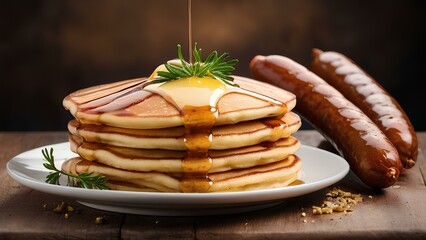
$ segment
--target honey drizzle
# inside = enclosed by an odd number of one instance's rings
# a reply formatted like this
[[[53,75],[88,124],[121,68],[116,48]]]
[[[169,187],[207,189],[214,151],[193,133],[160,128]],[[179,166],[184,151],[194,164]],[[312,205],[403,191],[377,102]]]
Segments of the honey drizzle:
[[[180,189],[184,192],[208,192],[213,183],[213,181],[208,177],[208,173],[212,165],[212,160],[209,155],[208,152],[212,143],[212,134],[211,129],[216,121],[217,115],[217,109],[210,106],[193,107],[195,106],[186,106],[182,109],[181,113],[183,117],[185,129],[185,136],[184,140],[187,148],[187,154],[182,162],[183,174],[180,184]]]
[[[270,138],[267,140],[270,142],[275,142],[281,138],[282,138],[288,127],[288,124],[281,119],[281,117],[273,117],[275,118],[271,118],[263,119],[262,122],[263,124],[272,129],[272,133],[270,134]]]
[[[192,51],[192,2],[191,0],[187,0],[188,19],[188,43],[189,63],[192,64],[193,62]]]

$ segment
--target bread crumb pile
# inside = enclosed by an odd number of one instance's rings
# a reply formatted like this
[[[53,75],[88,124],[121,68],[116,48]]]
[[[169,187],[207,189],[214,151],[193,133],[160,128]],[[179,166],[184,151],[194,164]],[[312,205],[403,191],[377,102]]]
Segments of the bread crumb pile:
[[[344,191],[337,187],[333,187],[328,193],[327,191],[326,197],[321,206],[312,206],[312,212],[314,215],[329,214],[336,212],[344,212],[346,213],[352,211],[351,206],[363,201],[363,198],[361,194],[354,194],[350,192]]]

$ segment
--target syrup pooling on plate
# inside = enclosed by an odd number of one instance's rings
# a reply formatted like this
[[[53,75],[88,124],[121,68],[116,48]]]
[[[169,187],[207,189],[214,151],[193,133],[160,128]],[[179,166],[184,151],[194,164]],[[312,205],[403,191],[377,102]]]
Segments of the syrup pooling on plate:
[[[213,78],[207,77],[202,78],[194,76],[167,82],[147,85],[144,90],[158,94],[176,107],[180,111],[185,129],[185,135],[184,139],[187,150],[187,154],[182,163],[183,174],[181,178],[180,189],[184,192],[208,192],[214,182],[207,176],[212,165],[212,160],[209,154],[209,150],[212,143],[212,134],[211,129],[215,124],[219,114],[217,105],[221,97],[229,93],[234,92],[251,96],[281,107],[287,112],[286,105],[274,99],[236,87],[227,85],[221,81]],[[273,127],[273,133],[271,137],[271,141],[276,141],[282,134],[286,125],[283,121],[274,119],[265,120],[264,124]],[[151,75],[149,79],[155,79],[158,71],[165,71],[164,66],[160,65]],[[172,64],[179,64],[175,62],[168,62]]]

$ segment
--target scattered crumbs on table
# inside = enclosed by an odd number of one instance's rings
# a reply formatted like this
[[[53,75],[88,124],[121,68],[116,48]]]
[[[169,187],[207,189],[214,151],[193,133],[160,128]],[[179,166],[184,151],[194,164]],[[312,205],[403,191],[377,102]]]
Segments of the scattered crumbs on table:
[[[69,212],[73,212],[74,210],[74,209],[71,205],[67,205],[67,211]]]
[[[348,212],[352,212],[351,206],[352,206],[363,201],[363,198],[361,194],[356,194],[342,190],[338,187],[333,187],[330,191],[326,193],[326,197],[321,206],[312,206],[312,212],[314,215],[329,214],[336,212],[342,212],[346,215]]]
[[[74,209],[70,203],[62,202],[52,209],[53,211],[54,212],[58,214],[68,214],[68,218],[69,217],[69,213],[74,211]],[[43,210],[48,210],[48,204],[44,204],[43,206]]]
[[[70,203],[62,202],[61,202],[54,207],[49,209],[49,205],[47,203],[43,204],[42,208],[44,211],[49,210],[50,210],[57,214],[65,216],[64,217],[64,219],[68,219],[73,215],[71,214],[76,214],[80,215],[81,214],[81,210],[77,209],[77,211]],[[107,223],[106,218],[105,216],[97,216],[95,219],[95,224],[100,225],[98,224],[103,224]],[[158,223],[158,222],[159,221],[155,222]]]
[[[106,223],[106,217],[104,216],[97,216],[95,219],[95,224],[99,225],[102,224]]]

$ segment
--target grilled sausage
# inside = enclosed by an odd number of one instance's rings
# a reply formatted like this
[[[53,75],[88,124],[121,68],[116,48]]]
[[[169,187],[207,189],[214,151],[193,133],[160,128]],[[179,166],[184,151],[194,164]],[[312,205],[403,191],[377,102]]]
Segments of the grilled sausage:
[[[254,78],[264,81],[290,91],[296,95],[297,102],[295,110],[325,137],[348,162],[353,172],[367,185],[373,188],[385,188],[391,186],[397,181],[402,167],[397,150],[379,128],[357,107],[348,100],[338,91],[316,75],[301,65],[286,57],[274,55],[272,56],[257,56],[250,62],[250,69]]]
[[[413,127],[407,116],[397,101],[374,79],[350,59],[342,54],[335,52],[324,52],[318,49],[313,49],[313,59],[310,68],[310,70],[322,78],[339,91],[349,100],[362,110],[384,133],[397,149],[404,168],[410,168],[415,165],[418,153],[418,144],[416,135]]]

